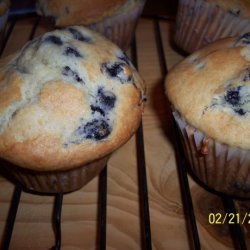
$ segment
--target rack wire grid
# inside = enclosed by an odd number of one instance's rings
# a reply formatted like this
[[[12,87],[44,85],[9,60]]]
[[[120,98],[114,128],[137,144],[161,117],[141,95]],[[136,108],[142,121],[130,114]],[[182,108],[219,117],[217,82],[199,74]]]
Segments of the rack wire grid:
[[[174,120],[172,120],[174,131],[174,146],[177,162],[178,173],[185,218],[189,241],[190,249],[201,249],[200,239],[195,216],[188,178],[188,165],[183,152],[181,141],[178,135],[178,130],[175,124]],[[139,177],[138,183],[139,187],[140,207],[141,237],[141,248],[148,250],[152,249],[148,195],[147,180],[145,158],[143,130],[143,124],[142,122],[136,135],[138,175]],[[107,168],[106,166],[100,174],[99,179],[98,219],[99,237],[98,249],[106,249],[106,227],[107,205]],[[20,184],[16,183],[9,211],[1,249],[5,250],[9,249],[16,216],[20,200],[21,193],[25,192]],[[29,36],[29,40],[33,39],[41,18],[32,13],[24,14],[17,13],[15,15],[10,16],[5,34],[0,47],[0,55],[2,55],[11,34],[18,21],[24,18],[37,17],[34,23]],[[155,39],[161,63],[161,70],[163,76],[167,75],[168,71],[167,63],[164,55],[163,42],[161,35],[159,23],[160,20],[169,20],[173,21],[173,17],[165,16],[144,16],[142,17],[154,20]],[[58,192],[55,196],[53,216],[53,222],[55,237],[55,243],[52,249],[57,250],[61,249],[61,215],[63,204],[63,194]],[[235,249],[246,250],[247,247],[242,229],[240,225],[236,223],[229,225]],[[229,213],[236,213],[234,200],[227,196],[221,196],[225,211]],[[132,44],[131,55],[133,63],[137,68],[137,45],[134,39]]]

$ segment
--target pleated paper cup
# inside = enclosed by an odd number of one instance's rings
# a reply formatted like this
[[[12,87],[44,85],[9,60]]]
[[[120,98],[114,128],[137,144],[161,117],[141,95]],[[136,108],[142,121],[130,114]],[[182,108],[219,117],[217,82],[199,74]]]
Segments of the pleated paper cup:
[[[222,38],[235,36],[242,35],[245,33],[250,32],[250,19],[245,19],[240,17],[235,14],[225,10],[219,7],[214,4],[209,3],[203,0],[180,0],[177,15],[174,40],[177,45],[186,52],[191,53],[198,49],[203,47],[212,42],[218,40]]]
[[[227,145],[219,142],[206,136],[203,132],[189,124],[185,120],[180,114],[175,111],[174,110],[173,115],[178,126],[183,140],[184,150],[192,172],[198,179],[208,187],[223,194],[241,198],[250,198],[250,150],[247,150]]]
[[[137,1],[134,5],[134,7],[129,9],[126,11],[122,12],[122,11],[117,14],[110,17],[106,18],[101,21],[96,23],[89,26],[88,27],[100,33],[119,46],[121,49],[126,50],[128,49],[131,43],[134,36],[137,23],[138,20],[142,12],[145,2],[146,1]]]
[[[18,166],[13,166],[13,164],[4,161],[2,164],[11,175],[22,185],[24,189],[35,192],[44,193],[66,193],[74,191],[79,189],[86,184],[101,172],[101,171],[106,165],[110,155],[94,161],[83,166],[63,171],[64,170],[50,171],[36,171],[22,168]]]

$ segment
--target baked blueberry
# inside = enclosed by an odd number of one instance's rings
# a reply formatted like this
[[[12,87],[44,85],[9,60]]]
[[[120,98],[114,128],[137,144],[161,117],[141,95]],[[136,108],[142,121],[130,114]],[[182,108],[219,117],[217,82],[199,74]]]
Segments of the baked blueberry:
[[[125,52],[121,51],[117,57],[119,59],[123,61],[127,64],[130,65],[131,64],[129,59]]]
[[[108,111],[114,108],[116,100],[116,98],[115,94],[110,91],[104,91],[103,88],[99,88],[98,90],[96,103],[101,106],[104,110]]]
[[[243,116],[247,113],[243,110],[245,109],[239,108],[241,109],[234,109],[234,111],[238,114],[242,116]]]
[[[101,72],[105,74],[109,77],[113,78],[117,78],[122,84],[128,82],[132,80],[132,78],[130,74],[126,74],[125,71],[126,64],[122,62],[116,62],[114,63],[105,63],[101,64]]]
[[[77,51],[77,49],[70,47],[66,47],[65,52],[64,50],[64,55],[69,56],[74,56],[80,58],[83,56]]]
[[[228,90],[224,98],[225,98],[226,102],[227,102],[232,105],[235,106],[240,104],[240,95],[239,93],[240,87],[236,87],[238,88],[230,89]]]
[[[44,42],[47,42],[55,44],[60,46],[64,43],[63,42],[60,37],[53,35],[49,35],[51,36],[47,36],[44,40]]]
[[[103,72],[107,73],[110,77],[115,78],[113,77],[118,77],[118,76],[123,70],[123,68],[124,64],[122,63],[117,63],[111,64],[106,63],[102,64],[102,72]]]
[[[250,43],[250,32],[246,33],[244,35],[240,36],[238,40],[236,41],[235,45],[236,47],[240,45],[249,45]]]
[[[69,32],[73,35],[74,39],[84,42],[91,43],[92,41],[92,39],[91,38],[86,36],[87,35],[84,35],[76,29],[75,29],[71,27],[67,29],[69,30]]]
[[[107,137],[108,137],[111,132],[111,129],[109,125],[105,120],[101,119],[95,119],[90,122],[87,122],[83,127],[79,127],[78,130],[78,134],[81,135],[81,134],[87,139],[101,140],[106,138]]]
[[[69,66],[65,66],[62,71],[62,73],[63,75],[71,77],[78,82],[84,83],[83,82],[83,81],[79,76],[77,72],[72,70]]]
[[[103,109],[102,109],[98,106],[91,105],[90,107],[93,113],[98,112],[103,116],[105,116],[105,113]]]

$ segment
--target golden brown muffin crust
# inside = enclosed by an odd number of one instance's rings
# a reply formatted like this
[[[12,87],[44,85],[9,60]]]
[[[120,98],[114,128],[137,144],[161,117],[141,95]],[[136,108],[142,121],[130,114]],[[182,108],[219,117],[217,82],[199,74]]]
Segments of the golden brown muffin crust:
[[[192,125],[202,131],[209,137],[232,146],[248,149],[250,148],[250,45],[250,34],[246,34],[239,38],[231,38],[222,40],[214,43],[196,52],[188,57],[172,69],[166,79],[166,93],[174,108]]]

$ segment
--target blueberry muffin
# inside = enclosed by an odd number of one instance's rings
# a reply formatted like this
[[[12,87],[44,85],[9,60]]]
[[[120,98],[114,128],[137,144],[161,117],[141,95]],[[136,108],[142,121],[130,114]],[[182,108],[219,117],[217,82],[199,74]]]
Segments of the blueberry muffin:
[[[180,0],[178,8],[174,40],[178,46],[188,53],[191,53],[200,48],[212,42],[223,38],[241,35],[250,31],[250,0]]]
[[[181,132],[185,147],[185,151],[194,174],[204,183],[209,187],[220,192],[240,197],[250,198],[250,151],[250,32],[238,37],[224,39],[211,44],[204,48],[192,54],[172,69],[166,79],[166,93],[172,105],[173,113]]]
[[[39,15],[45,16],[52,20],[55,26],[60,27],[65,27],[71,25],[84,25],[99,32],[111,40],[124,50],[128,48],[133,37],[138,19],[144,7],[145,0],[90,0],[37,0],[36,8]]]
[[[67,192],[81,187],[103,168],[110,154],[126,142],[136,131],[141,120],[145,97],[144,83],[124,52],[109,41],[96,33],[80,26],[73,26],[47,33],[30,42],[19,52],[10,58],[1,59],[0,78],[0,157],[4,160],[7,167],[28,189],[44,192]]]

